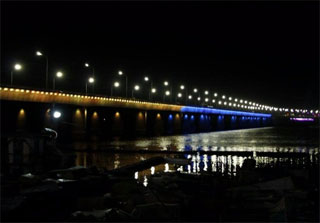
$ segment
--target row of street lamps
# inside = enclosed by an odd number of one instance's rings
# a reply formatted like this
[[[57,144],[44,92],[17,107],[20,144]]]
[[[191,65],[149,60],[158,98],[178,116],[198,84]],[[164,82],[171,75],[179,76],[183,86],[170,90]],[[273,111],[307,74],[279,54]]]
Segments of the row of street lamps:
[[[224,95],[221,95],[221,99],[218,98],[218,93],[214,92],[212,95],[212,99],[208,99],[210,94],[208,90],[204,90],[204,100],[201,100],[201,96],[200,92],[197,88],[193,88],[191,92],[194,94],[188,93],[188,88],[184,85],[180,85],[179,88],[180,89],[175,98],[176,101],[183,98],[183,95],[185,95],[185,102],[187,105],[188,101],[195,100],[199,103],[204,102],[207,104],[211,103],[222,106],[222,105],[241,108],[244,109],[278,111],[292,111],[293,109],[270,107],[272,106],[263,105],[245,100],[229,97],[228,98]],[[88,63],[84,63],[84,67],[92,69],[92,75],[86,80],[85,87],[86,95],[88,92],[88,84],[92,84],[94,93],[94,86],[95,78],[94,67]],[[165,97],[170,97],[170,101],[172,101],[172,85],[170,85],[168,81],[164,81],[163,86],[165,87],[163,97],[163,101],[165,101]],[[157,90],[153,85],[153,83],[148,76],[144,76],[144,81],[150,83],[150,89],[148,93],[149,100],[151,101],[154,94],[156,94]],[[36,56],[43,56],[46,60],[46,89],[48,89],[49,67],[48,56],[43,54],[41,51],[36,51]],[[16,63],[11,71],[11,85],[13,85],[13,80],[14,72],[23,70],[22,64]],[[128,77],[123,71],[119,70],[117,75],[125,77],[125,95],[128,99]],[[53,78],[53,90],[55,90],[56,78],[61,79],[64,75],[61,71],[57,71]],[[111,97],[114,93],[114,88],[119,88],[121,84],[118,80],[111,84]],[[140,91],[140,85],[134,84],[131,93],[131,97],[134,98],[134,92]],[[169,85],[171,87],[168,89]]]

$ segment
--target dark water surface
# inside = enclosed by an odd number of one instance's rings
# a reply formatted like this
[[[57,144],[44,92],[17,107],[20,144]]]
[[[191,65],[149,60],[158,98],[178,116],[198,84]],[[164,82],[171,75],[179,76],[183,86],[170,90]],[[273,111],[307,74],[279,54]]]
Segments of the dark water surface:
[[[139,179],[159,171],[177,171],[193,173],[204,171],[214,172],[219,171],[228,174],[235,174],[235,170],[237,165],[241,166],[243,161],[247,157],[241,156],[226,155],[188,154],[176,155],[167,153],[166,151],[252,151],[256,160],[258,165],[265,164],[273,165],[277,162],[286,162],[300,164],[305,163],[304,159],[262,157],[256,157],[254,152],[264,152],[305,153],[310,154],[310,159],[312,154],[319,151],[319,128],[309,127],[290,128],[272,127],[228,131],[169,136],[148,138],[144,138],[133,140],[121,140],[117,139],[107,142],[75,142],[70,146],[77,151],[75,164],[88,167],[95,166],[100,168],[113,169],[121,167],[147,159],[156,156],[187,158],[191,161],[190,165],[180,166],[166,163],[142,172],[136,173],[134,177]],[[128,153],[122,152],[107,152],[109,149],[137,151]],[[159,151],[159,153],[141,153],[140,150]]]

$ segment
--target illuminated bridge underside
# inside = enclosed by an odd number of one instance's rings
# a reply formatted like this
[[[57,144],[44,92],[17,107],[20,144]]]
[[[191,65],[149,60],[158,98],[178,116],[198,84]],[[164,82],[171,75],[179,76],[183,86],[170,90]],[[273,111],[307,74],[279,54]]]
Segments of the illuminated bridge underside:
[[[131,100],[115,98],[93,96],[89,96],[76,94],[71,94],[52,92],[47,92],[41,91],[20,89],[6,88],[0,88],[0,100],[23,101],[29,102],[50,103],[55,103],[70,104],[84,106],[94,106],[115,107],[130,108],[146,110],[155,110],[172,111],[188,113],[199,113],[212,114],[227,115],[244,116],[267,117],[271,117],[271,114],[258,113],[238,111],[219,109],[206,108],[200,107],[184,106],[168,104],[147,102],[143,101]]]

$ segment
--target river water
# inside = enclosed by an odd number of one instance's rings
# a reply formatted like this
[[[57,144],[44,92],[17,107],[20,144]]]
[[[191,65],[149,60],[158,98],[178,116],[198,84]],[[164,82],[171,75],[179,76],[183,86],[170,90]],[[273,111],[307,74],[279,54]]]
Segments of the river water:
[[[241,151],[262,152],[272,152],[305,153],[312,154],[319,151],[319,128],[311,127],[290,128],[276,127],[261,128],[215,132],[147,138],[143,138],[132,140],[124,140],[116,139],[106,142],[74,142],[71,146],[76,152],[75,164],[89,167],[93,166],[110,170],[138,162],[156,156],[161,156],[175,158],[187,158],[191,161],[189,165],[181,166],[167,163],[153,167],[149,170],[137,173],[133,177],[146,180],[146,176],[157,172],[178,171],[193,173],[197,173],[203,171],[215,172],[219,171],[223,173],[234,174],[237,166],[241,166],[243,161],[246,157],[239,155],[224,155],[222,156],[202,153],[200,154],[195,153],[178,155],[166,153],[169,151],[224,151]],[[254,157],[257,161],[257,165],[264,164],[273,164],[280,161],[299,164],[306,161],[288,158]],[[140,152],[142,151],[158,151],[159,153]],[[124,150],[129,150],[129,153],[119,152]],[[108,152],[111,149],[116,152]]]

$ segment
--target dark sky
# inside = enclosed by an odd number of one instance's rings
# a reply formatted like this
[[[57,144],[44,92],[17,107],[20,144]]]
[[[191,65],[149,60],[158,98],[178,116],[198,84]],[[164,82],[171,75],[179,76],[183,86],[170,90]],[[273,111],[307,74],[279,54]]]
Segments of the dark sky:
[[[315,2],[179,2],[172,3],[168,2],[121,2],[117,3],[107,2],[52,2],[1,2],[1,83],[9,83],[11,65],[17,61],[24,63],[24,70],[15,75],[15,84],[43,87],[45,82],[44,77],[44,60],[35,56],[35,50],[40,49],[48,54],[50,66],[50,76],[58,69],[64,70],[65,78],[57,83],[57,88],[84,92],[85,78],[89,71],[83,68],[83,62],[94,64],[97,81],[94,89],[100,93],[110,92],[110,82],[119,79],[115,72],[120,68],[128,75],[130,87],[135,83],[142,83],[143,75],[148,74],[159,88],[165,79],[173,83],[175,88],[181,83],[193,87],[215,91],[236,97],[243,98],[270,105],[285,107],[299,107],[313,108],[319,104],[319,3]]]

